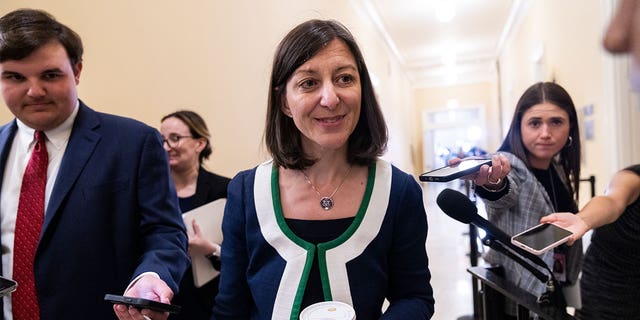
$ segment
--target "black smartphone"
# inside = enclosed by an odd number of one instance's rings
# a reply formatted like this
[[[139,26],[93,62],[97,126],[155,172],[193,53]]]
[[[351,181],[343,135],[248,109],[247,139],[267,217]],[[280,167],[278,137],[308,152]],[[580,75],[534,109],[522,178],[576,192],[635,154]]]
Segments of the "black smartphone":
[[[535,226],[512,237],[511,242],[515,245],[537,255],[539,255],[567,241],[573,233],[570,231],[553,224],[546,223]]]
[[[17,286],[17,282],[11,279],[0,277],[0,296],[4,296],[16,290]]]
[[[421,174],[418,178],[422,181],[431,182],[447,182],[464,176],[475,172],[479,170],[482,165],[486,164],[490,166],[492,165],[491,159],[464,159],[459,163],[455,165],[451,166],[447,166],[440,168]]]
[[[120,295],[106,294],[104,300],[111,302],[115,304],[122,304],[134,307],[138,309],[148,309],[156,311],[164,312],[168,312],[176,314],[180,312],[181,307],[177,305],[167,304],[152,300],[145,299],[141,298],[124,296]]]

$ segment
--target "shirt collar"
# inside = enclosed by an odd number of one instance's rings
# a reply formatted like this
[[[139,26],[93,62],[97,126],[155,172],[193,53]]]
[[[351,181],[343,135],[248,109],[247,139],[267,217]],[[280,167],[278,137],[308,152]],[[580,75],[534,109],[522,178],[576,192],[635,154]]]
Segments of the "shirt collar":
[[[79,100],[78,100],[70,116],[59,126],[51,130],[45,132],[46,137],[50,144],[57,149],[64,147],[70,136],[73,124],[79,108]],[[34,140],[34,135],[35,129],[29,127],[19,119],[16,119],[18,130],[17,134],[20,140],[25,142],[24,146],[27,150]]]

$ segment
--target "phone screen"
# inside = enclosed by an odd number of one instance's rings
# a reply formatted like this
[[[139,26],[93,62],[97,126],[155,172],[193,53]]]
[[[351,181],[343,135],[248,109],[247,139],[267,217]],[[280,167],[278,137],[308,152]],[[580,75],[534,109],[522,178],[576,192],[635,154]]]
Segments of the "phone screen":
[[[542,224],[521,233],[513,237],[512,240],[515,244],[522,246],[523,245],[539,252],[545,251],[566,241],[572,234],[572,232],[552,224]]]
[[[490,166],[492,163],[491,159],[467,159],[462,161],[458,164],[453,166],[447,166],[440,168],[424,173],[420,177],[420,181],[440,182],[444,182],[452,180],[472,173],[479,170],[482,165],[486,164]]]

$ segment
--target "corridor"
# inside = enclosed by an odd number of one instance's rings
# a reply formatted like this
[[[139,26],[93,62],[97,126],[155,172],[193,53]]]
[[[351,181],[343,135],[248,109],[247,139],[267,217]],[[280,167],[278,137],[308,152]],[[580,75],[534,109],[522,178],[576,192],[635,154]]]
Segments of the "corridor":
[[[429,226],[429,231],[427,239],[427,249],[432,277],[431,283],[434,291],[435,309],[434,320],[455,320],[464,316],[472,316],[473,312],[472,289],[471,275],[465,270],[470,266],[470,261],[468,256],[469,248],[468,226],[449,217],[436,205],[436,199],[439,193],[445,188],[455,189],[465,193],[464,186],[460,186],[460,180],[456,180],[446,183],[423,183],[423,195]]]

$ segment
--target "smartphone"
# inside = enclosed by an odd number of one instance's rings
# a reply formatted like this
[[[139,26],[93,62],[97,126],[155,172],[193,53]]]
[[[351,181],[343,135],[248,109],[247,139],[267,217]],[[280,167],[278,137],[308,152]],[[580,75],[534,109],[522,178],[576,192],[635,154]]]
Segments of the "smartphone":
[[[0,277],[0,296],[4,296],[16,290],[17,286],[17,282],[11,279]]]
[[[421,181],[434,182],[447,182],[470,174],[475,172],[479,170],[482,165],[486,164],[490,166],[492,165],[491,159],[466,159],[455,165],[451,166],[447,166],[440,168],[422,174],[418,177]]]
[[[180,312],[181,307],[176,305],[162,303],[157,301],[140,298],[109,294],[105,294],[104,300],[111,302],[115,304],[122,304],[134,307],[138,309],[148,309],[156,311],[164,312],[168,312],[176,314]]]
[[[511,238],[511,242],[515,245],[534,254],[539,255],[567,241],[573,233],[570,231],[550,223],[546,223],[535,226],[516,235]]]

